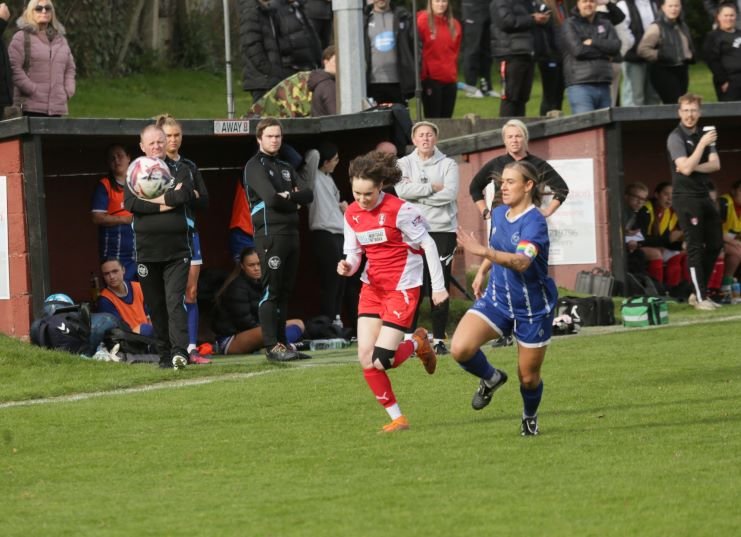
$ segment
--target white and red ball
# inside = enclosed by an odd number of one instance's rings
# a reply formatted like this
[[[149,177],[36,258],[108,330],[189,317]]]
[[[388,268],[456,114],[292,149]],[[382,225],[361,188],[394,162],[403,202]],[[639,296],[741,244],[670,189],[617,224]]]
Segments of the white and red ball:
[[[173,179],[166,163],[160,159],[143,156],[132,161],[127,170],[127,183],[132,192],[137,196],[143,199],[153,199],[163,194],[173,186]]]

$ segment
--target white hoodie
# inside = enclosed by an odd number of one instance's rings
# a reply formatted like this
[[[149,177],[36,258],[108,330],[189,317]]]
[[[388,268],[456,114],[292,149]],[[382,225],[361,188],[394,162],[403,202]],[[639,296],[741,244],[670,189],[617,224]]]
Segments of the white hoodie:
[[[457,199],[459,184],[459,173],[457,163],[452,159],[445,156],[442,152],[435,148],[432,157],[426,160],[420,160],[417,149],[410,154],[398,160],[398,165],[402,172],[402,180],[394,186],[397,196],[411,203],[420,210],[430,226],[430,232],[457,232]],[[441,184],[445,187],[437,193],[433,191],[432,184]]]

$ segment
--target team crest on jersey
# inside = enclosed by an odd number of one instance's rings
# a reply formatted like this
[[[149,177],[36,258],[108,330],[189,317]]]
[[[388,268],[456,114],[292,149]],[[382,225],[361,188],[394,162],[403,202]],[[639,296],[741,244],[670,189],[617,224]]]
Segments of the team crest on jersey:
[[[386,218],[386,217],[385,213],[380,213],[378,219],[378,224],[382,226],[384,225]]]
[[[144,278],[148,276],[148,270],[146,266],[142,264],[138,264],[137,267],[137,273],[139,277]]]
[[[516,232],[512,234],[511,239],[511,243],[516,246],[520,241],[520,237],[519,232]]]
[[[268,264],[269,268],[274,270],[278,269],[281,265],[281,261],[280,257],[276,256],[273,256],[268,259]]]
[[[288,170],[281,170],[281,174],[284,181],[290,181],[291,179],[290,171]]]

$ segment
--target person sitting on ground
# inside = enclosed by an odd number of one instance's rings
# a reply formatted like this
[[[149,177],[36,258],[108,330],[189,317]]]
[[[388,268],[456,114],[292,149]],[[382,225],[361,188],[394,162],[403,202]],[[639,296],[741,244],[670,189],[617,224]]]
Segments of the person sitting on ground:
[[[110,313],[125,323],[132,332],[146,336],[153,336],[154,332],[151,322],[145,308],[144,298],[140,283],[136,281],[126,281],[124,267],[120,260],[116,258],[107,258],[101,265],[101,271],[106,287],[101,290],[97,305],[97,312],[102,313]]]
[[[311,116],[316,117],[334,115],[337,113],[336,92],[336,55],[335,48],[332,44],[324,50],[322,57],[323,69],[318,69],[311,72],[308,81],[308,88],[312,92],[311,105]]]
[[[238,267],[224,283],[215,298],[212,321],[212,329],[215,335],[219,350],[223,354],[245,354],[254,352],[264,347],[263,335],[259,320],[259,307],[264,291],[261,281],[261,266],[257,251],[249,247],[242,250]],[[299,319],[288,319],[286,323],[285,334],[287,344],[292,345],[301,339],[304,331],[304,323]],[[299,358],[309,358],[302,353],[298,353]]]

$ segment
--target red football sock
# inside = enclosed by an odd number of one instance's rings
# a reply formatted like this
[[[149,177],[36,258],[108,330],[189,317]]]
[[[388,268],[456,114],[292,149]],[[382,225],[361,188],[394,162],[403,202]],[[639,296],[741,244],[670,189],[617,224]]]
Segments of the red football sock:
[[[663,282],[663,260],[658,259],[656,260],[652,260],[648,262],[648,272],[651,277],[658,282],[661,283]]]
[[[391,383],[385,371],[373,368],[363,370],[364,377],[368,385],[375,396],[377,401],[384,407],[388,407],[394,405],[397,401],[391,386]]]
[[[400,343],[394,355],[394,359],[393,368],[399,367],[403,363],[415,352],[414,343],[412,340],[405,340]]]
[[[681,280],[683,267],[681,254],[669,259],[666,264],[665,271],[665,281],[667,288],[672,288],[678,286]]]

